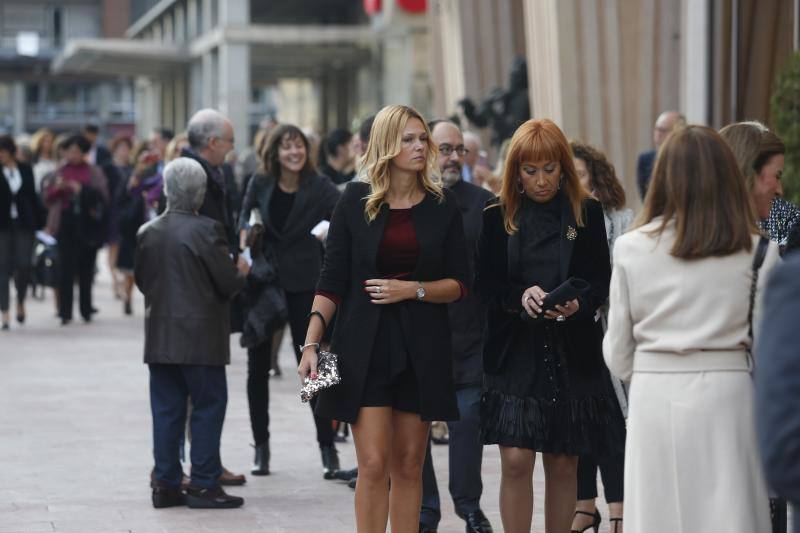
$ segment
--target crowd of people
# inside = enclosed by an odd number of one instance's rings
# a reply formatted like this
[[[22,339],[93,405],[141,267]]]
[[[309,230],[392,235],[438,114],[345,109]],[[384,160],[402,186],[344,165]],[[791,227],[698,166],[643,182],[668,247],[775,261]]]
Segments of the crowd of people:
[[[501,146],[493,169],[478,135],[447,119],[428,122],[410,107],[393,105],[364,120],[357,132],[337,128],[321,138],[295,125],[265,121],[248,150],[236,155],[233,124],[215,109],[197,111],[181,134],[157,127],[144,141],[118,135],[105,148],[94,126],[68,135],[39,130],[25,147],[0,135],[0,307],[3,330],[10,327],[10,280],[14,278],[17,322],[24,323],[28,286],[52,286],[61,324],[72,322],[74,284],[79,283],[79,315],[90,323],[97,251],[106,245],[115,294],[129,316],[134,283],[145,296],[145,361],[149,366],[153,433],[152,503],[156,507],[231,508],[244,502],[221,488],[246,482],[222,466],[219,442],[226,410],[230,334],[237,331],[247,354],[247,391],[255,454],[252,475],[270,474],[269,379],[281,371],[276,358],[287,325],[302,382],[317,380],[320,352],[338,353],[339,385],[324,388],[310,403],[324,478],[352,481],[357,531],[435,532],[442,515],[431,453],[430,423],[447,422],[449,455],[449,492],[468,533],[494,531],[481,506],[483,445],[498,445],[501,459],[500,514],[504,532],[530,532],[533,513],[533,468],[540,452],[545,474],[545,521],[547,532],[597,532],[605,514],[611,532],[634,531],[786,531],[785,500],[799,500],[797,409],[798,343],[790,321],[800,266],[790,255],[800,243],[800,209],[781,197],[785,144],[760,122],[735,123],[719,131],[690,124],[675,110],[659,115],[653,133],[654,148],[638,157],[637,182],[644,206],[636,219],[612,162],[597,147],[568,137],[548,119],[529,119]],[[355,446],[358,468],[342,469],[335,444],[341,428],[350,428]],[[191,474],[185,476],[181,462],[185,441],[191,440]],[[608,510],[597,508],[599,470]]]

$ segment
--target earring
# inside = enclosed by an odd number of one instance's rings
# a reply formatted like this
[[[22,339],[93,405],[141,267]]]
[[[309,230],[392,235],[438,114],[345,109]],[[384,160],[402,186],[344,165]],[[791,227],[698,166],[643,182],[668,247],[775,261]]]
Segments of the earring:
[[[521,180],[519,178],[517,181],[518,185],[517,188],[517,192],[520,194],[524,194],[525,190]]]

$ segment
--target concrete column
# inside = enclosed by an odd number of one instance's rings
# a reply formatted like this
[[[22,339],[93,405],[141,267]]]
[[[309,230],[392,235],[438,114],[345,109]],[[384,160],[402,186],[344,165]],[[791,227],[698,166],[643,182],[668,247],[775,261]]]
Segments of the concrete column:
[[[682,42],[681,55],[682,60],[680,105],[689,123],[708,124],[710,117],[709,99],[710,85],[710,57],[709,50],[711,37],[709,32],[710,14],[710,7],[709,0],[682,0],[682,33],[684,37]]]
[[[174,15],[174,43],[181,45],[186,44],[188,40],[186,30],[187,30],[186,11],[183,4],[177,4],[174,10],[173,17]]]
[[[212,23],[213,24],[214,17],[212,12],[213,10],[212,0],[199,0],[200,4],[201,16],[202,20],[202,24],[198,31],[202,34],[207,33],[213,29]]]
[[[215,63],[213,55],[216,50],[212,50],[204,54],[201,59],[201,94],[200,107],[204,108],[211,107],[216,107],[215,96],[216,91],[214,86],[217,82],[215,70]]]
[[[203,107],[204,89],[203,63],[202,59],[195,59],[190,66],[189,73],[189,93],[188,110],[190,115]]]
[[[186,28],[187,42],[191,42],[198,36],[200,28],[198,28],[198,18],[199,0],[187,0],[186,9]]]
[[[21,81],[14,81],[12,87],[12,97],[13,129],[13,134],[16,136],[26,132],[26,108],[25,87],[25,83]]]
[[[225,0],[219,3],[218,12],[218,20],[221,27],[229,25],[245,25],[250,23],[250,0]]]
[[[154,128],[160,125],[161,115],[161,83],[155,80],[142,76],[138,76],[135,81],[135,106],[136,114],[135,118],[136,132],[138,136],[143,137]]]
[[[219,47],[218,62],[218,73],[216,77],[218,84],[218,101],[219,111],[228,117],[233,124],[237,149],[241,149],[248,145],[250,135],[249,118],[250,90],[250,48],[248,44],[240,44],[224,43]]]

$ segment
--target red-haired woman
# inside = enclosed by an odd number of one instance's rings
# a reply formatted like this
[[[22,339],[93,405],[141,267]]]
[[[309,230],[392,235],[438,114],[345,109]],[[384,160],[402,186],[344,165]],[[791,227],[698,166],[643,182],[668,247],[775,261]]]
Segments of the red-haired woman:
[[[484,211],[475,289],[488,305],[488,327],[484,350],[485,388],[482,403],[482,442],[500,445],[502,471],[500,502],[502,523],[506,533],[530,532],[533,507],[533,471],[536,452],[542,452],[546,481],[546,531],[569,531],[576,501],[576,477],[578,456],[583,453],[603,454],[619,452],[624,445],[624,423],[603,374],[602,327],[594,317],[607,298],[610,276],[609,254],[602,206],[582,187],[577,176],[569,143],[560,129],[550,120],[531,120],[523,124],[513,135],[503,170],[503,184],[499,198]],[[570,277],[582,278],[591,286],[585,293],[550,310],[543,310],[544,297]]]

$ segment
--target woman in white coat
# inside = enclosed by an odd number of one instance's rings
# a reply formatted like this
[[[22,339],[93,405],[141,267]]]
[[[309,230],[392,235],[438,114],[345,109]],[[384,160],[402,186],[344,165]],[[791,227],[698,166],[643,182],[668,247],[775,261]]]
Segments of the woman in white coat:
[[[616,240],[610,294],[609,324],[603,351],[610,371],[623,380],[631,380],[625,467],[625,525],[630,532],[667,531],[678,533],[717,531],[748,533],[770,531],[768,495],[756,451],[753,415],[749,321],[753,264],[759,241],[756,216],[745,182],[730,148],[712,128],[691,125],[672,133],[661,149],[638,227]],[[758,322],[761,289],[778,258],[778,248],[770,242],[756,286],[753,324]]]

